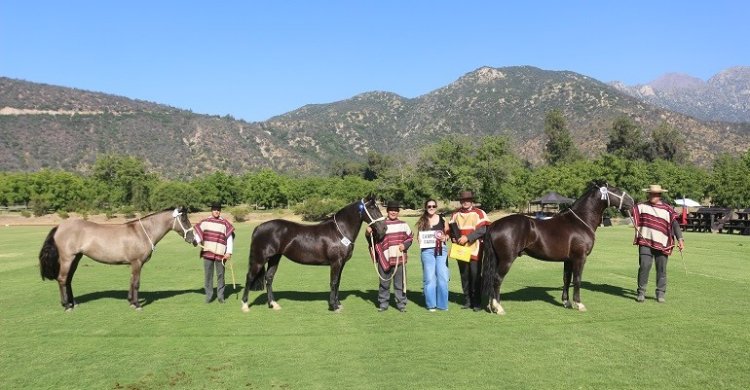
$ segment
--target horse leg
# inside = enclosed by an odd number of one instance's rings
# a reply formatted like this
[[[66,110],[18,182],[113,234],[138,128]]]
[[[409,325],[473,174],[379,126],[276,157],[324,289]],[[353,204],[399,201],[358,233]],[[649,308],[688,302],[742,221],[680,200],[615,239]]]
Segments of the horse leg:
[[[141,306],[138,300],[138,294],[140,283],[140,274],[142,267],[142,262],[139,260],[135,260],[131,262],[131,276],[130,291],[129,295],[130,299],[130,305],[137,310],[142,310]]]
[[[57,278],[60,292],[61,304],[66,311],[71,311],[74,307],[72,296],[67,295],[69,291],[68,286],[68,282],[70,278],[68,276],[75,256],[65,255],[61,253],[59,257],[59,261],[60,269]]]
[[[573,300],[573,308],[577,308],[579,312],[584,312],[588,309],[581,303],[580,296],[580,288],[583,268],[587,258],[583,257],[578,259],[574,260],[573,265],[573,283],[574,287]]]
[[[490,298],[489,309],[491,313],[495,313],[499,315],[505,315],[506,313],[500,302],[499,292],[502,283],[516,257],[505,254],[499,254],[498,259],[498,265],[494,287],[493,296]]]
[[[78,306],[78,304],[75,300],[72,288],[72,281],[78,265],[82,257],[82,254],[77,254],[72,261],[68,274],[67,281],[67,294],[68,300],[72,305],[73,308]]]
[[[266,260],[265,257],[260,254],[252,255],[252,247],[251,252],[245,286],[243,291],[242,304],[242,312],[249,312],[249,306],[248,295],[250,290],[257,291],[262,291],[265,287],[265,264]],[[260,259],[260,261],[253,261],[253,259]]]
[[[571,308],[571,304],[569,300],[569,289],[572,276],[573,265],[571,260],[564,261],[563,282],[562,300],[564,308]]]
[[[269,260],[266,275],[267,292],[268,300],[268,304],[269,308],[276,310],[280,310],[281,306],[275,301],[273,294],[272,285],[274,277],[278,267],[280,260],[281,254],[272,256]]]
[[[341,272],[343,268],[343,264],[339,261],[331,262],[330,273],[330,287],[329,306],[329,310],[339,313],[341,310],[341,308],[338,296],[338,288],[339,288]]]

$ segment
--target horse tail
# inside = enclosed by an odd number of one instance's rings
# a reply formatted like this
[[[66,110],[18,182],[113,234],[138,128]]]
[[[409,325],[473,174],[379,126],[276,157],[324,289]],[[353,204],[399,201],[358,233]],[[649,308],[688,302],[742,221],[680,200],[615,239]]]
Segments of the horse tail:
[[[487,230],[484,236],[484,240],[483,244],[484,250],[482,265],[482,295],[492,299],[494,292],[495,281],[497,277],[497,257],[491,236],[491,225]]]
[[[258,273],[250,286],[250,290],[253,291],[261,291],[265,290],[265,283],[266,285],[265,277],[266,269],[265,264],[260,270]]]
[[[56,232],[58,228],[56,225],[48,234],[40,251],[39,257],[40,273],[43,281],[46,279],[53,280],[57,279],[60,271],[59,256],[58,250],[54,238]]]

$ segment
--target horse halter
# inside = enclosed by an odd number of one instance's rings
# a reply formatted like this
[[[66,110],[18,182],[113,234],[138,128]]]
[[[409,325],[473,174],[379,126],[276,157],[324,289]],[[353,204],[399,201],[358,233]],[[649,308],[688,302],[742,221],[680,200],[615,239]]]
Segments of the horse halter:
[[[599,188],[601,195],[601,200],[607,200],[608,208],[613,206],[610,201],[610,195],[619,198],[618,210],[622,210],[622,206],[625,196],[628,196],[634,204],[633,198],[628,195],[626,191],[623,191],[621,195],[615,193],[610,190],[605,185]]]
[[[367,216],[370,220],[370,221],[367,226],[370,226],[378,222],[385,220],[385,216],[381,216],[380,218],[374,219],[367,208],[364,199],[360,199],[360,211],[364,211]]]
[[[179,218],[182,213],[177,210],[179,209],[175,209],[172,215],[173,219],[173,223],[172,227],[173,231],[175,227],[175,222],[179,223],[180,226],[183,231],[183,239],[187,240],[187,234],[194,229],[192,226],[188,229],[185,228],[182,222]]]

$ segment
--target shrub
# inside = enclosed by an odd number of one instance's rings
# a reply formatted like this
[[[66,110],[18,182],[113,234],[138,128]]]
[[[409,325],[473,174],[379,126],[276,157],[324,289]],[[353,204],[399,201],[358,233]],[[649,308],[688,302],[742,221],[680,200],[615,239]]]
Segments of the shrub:
[[[58,210],[58,216],[62,219],[68,219],[69,217],[69,216],[68,212],[64,210],[60,210],[59,212]]]
[[[24,210],[20,212],[20,215],[26,218],[27,218],[31,217],[31,213],[29,211],[25,210]]]
[[[132,219],[136,217],[135,210],[134,212],[134,207],[130,206],[124,206],[121,208],[121,212],[126,219]]]
[[[304,202],[294,206],[293,211],[295,215],[301,215],[304,221],[320,221],[333,214],[345,205],[344,202],[336,199],[323,199],[315,197],[305,200]]]
[[[236,206],[236,207],[229,208],[228,213],[232,215],[235,222],[243,222],[247,221],[247,217],[250,212],[249,207],[245,206]]]
[[[33,196],[29,203],[29,207],[31,208],[33,215],[38,217],[45,215],[50,207],[50,203],[41,197]]]

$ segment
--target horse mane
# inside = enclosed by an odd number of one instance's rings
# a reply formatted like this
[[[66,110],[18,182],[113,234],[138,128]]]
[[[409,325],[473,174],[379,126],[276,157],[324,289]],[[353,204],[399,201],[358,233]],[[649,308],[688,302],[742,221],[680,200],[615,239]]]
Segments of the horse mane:
[[[169,207],[159,211],[153,212],[142,217],[134,219],[130,221],[125,222],[125,224],[131,224],[148,217],[158,214],[168,211],[172,211],[175,209],[173,208]]]
[[[592,180],[588,185],[587,189],[583,193],[583,194],[576,199],[570,207],[571,209],[583,202],[583,200],[589,193],[599,189],[604,186],[609,186],[605,180]]]

